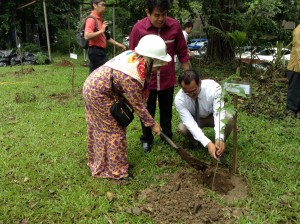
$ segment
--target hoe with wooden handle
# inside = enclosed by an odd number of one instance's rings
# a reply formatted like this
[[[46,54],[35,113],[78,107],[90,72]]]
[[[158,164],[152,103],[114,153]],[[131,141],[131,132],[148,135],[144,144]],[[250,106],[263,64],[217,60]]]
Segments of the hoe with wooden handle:
[[[208,168],[208,164],[204,163],[194,157],[184,149],[179,147],[167,136],[166,136],[162,131],[160,135],[162,139],[163,139],[175,149],[177,153],[181,156],[182,159],[186,161],[189,165],[198,170],[200,170],[203,172]]]

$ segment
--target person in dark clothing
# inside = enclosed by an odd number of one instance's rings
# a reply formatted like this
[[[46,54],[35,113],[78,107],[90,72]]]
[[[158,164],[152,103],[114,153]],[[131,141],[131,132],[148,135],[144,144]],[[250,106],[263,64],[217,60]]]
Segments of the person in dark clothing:
[[[300,24],[294,29],[293,33],[292,50],[289,62],[287,68],[287,75],[289,82],[289,84],[287,94],[287,103],[286,110],[287,114],[292,116],[293,117],[300,117]]]

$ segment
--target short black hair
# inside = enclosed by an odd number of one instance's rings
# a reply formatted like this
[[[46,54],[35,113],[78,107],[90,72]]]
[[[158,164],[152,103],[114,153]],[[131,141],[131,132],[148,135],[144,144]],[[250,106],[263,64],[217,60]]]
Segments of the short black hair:
[[[189,21],[184,24],[184,29],[187,28],[193,27],[193,23]]]
[[[179,75],[178,79],[178,83],[181,87],[181,83],[184,82],[184,84],[189,85],[194,79],[197,85],[199,85],[200,80],[200,76],[196,71],[191,69],[192,70],[187,70],[183,72],[183,73]]]
[[[150,14],[152,14],[153,10],[155,9],[153,8],[158,8],[159,10],[163,12],[164,11],[168,11],[170,7],[170,1],[168,0],[146,0],[145,2],[146,10],[147,8]]]
[[[105,0],[91,0],[90,3],[91,8],[93,9],[93,4],[97,4],[101,2],[101,1],[105,2]]]

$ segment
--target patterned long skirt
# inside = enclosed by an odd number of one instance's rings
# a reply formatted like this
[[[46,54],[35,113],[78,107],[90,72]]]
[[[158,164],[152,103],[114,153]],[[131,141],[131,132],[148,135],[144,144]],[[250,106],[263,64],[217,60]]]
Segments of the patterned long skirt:
[[[100,178],[108,178],[119,179],[128,176],[128,165],[126,145],[126,129],[119,125],[111,115],[109,110],[113,102],[114,102],[113,95],[109,86],[110,69],[101,68],[95,70],[87,79],[84,84],[83,91],[83,97],[85,105],[87,128],[88,158],[88,165],[91,171],[92,176]],[[124,74],[120,72],[116,75],[121,77]]]

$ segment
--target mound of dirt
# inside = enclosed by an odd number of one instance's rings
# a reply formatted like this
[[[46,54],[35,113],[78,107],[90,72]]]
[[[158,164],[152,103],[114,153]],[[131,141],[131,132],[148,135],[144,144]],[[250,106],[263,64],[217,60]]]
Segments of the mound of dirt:
[[[230,202],[247,197],[248,188],[245,179],[237,175],[232,175],[225,169],[221,167],[218,169],[214,184],[215,188],[224,200],[224,204],[218,203],[214,199],[209,196],[210,191],[207,187],[207,185],[211,185],[211,173],[214,169],[210,168],[204,172],[198,171],[192,168],[185,171],[172,174],[166,174],[155,178],[158,181],[168,179],[167,183],[162,186],[152,186],[142,191],[137,197],[140,202],[141,200],[141,205],[135,208],[131,209],[132,214],[139,209],[141,213],[150,215],[156,223],[187,223],[191,224],[196,223],[234,223],[241,214],[246,214],[245,210],[240,208],[230,207]]]
[[[64,60],[61,61],[55,64],[55,66],[68,67],[72,67],[73,65],[74,64],[69,61],[64,59]]]
[[[224,168],[217,163],[214,165],[207,164],[199,160],[183,148],[179,147],[171,140],[163,134],[161,136],[172,146],[183,160],[186,161],[189,169],[181,169],[182,171],[172,174],[167,174],[154,178],[160,182],[166,181],[166,184],[153,186],[142,191],[137,198],[141,203],[140,207],[133,208],[126,211],[135,214],[142,213],[150,215],[156,223],[235,223],[236,219],[242,214],[243,209],[231,207],[230,203],[236,200],[247,197],[248,189],[245,179],[241,176],[231,174],[228,168]],[[210,196],[211,190],[223,197],[224,204],[219,203]],[[157,165],[164,165],[160,161]]]

